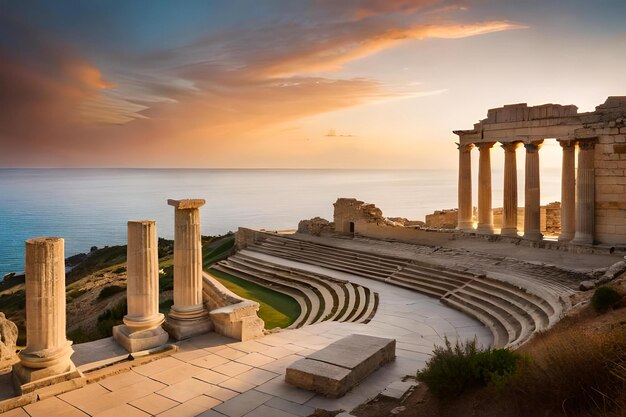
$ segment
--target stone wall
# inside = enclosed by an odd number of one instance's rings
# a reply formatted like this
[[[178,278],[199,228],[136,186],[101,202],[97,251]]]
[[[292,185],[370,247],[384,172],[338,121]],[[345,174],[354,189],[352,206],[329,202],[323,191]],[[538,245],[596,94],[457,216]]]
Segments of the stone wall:
[[[215,332],[231,338],[243,341],[263,336],[264,332],[264,321],[258,317],[259,303],[242,298],[230,291],[210,275],[204,273],[203,280],[203,299],[209,311],[209,315],[214,327]]]
[[[453,229],[457,227],[458,221],[458,209],[450,209],[448,210],[438,210],[432,213],[425,216],[425,226],[432,228],[436,228]]]
[[[596,107],[596,112],[586,120],[587,134],[592,137],[597,137],[594,154],[595,160],[595,240],[601,243],[626,245],[626,97],[610,97],[604,104]]]

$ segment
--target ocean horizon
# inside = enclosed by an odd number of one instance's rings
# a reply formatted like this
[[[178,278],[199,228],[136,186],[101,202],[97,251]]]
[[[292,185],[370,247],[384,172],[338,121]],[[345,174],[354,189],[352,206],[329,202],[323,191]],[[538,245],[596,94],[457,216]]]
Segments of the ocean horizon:
[[[296,229],[298,221],[318,216],[332,221],[334,203],[338,197],[354,198],[374,204],[388,217],[403,217],[413,220],[424,220],[425,215],[437,210],[457,207],[457,169],[423,170],[286,169],[74,168],[0,168],[0,277],[9,272],[21,272],[24,268],[24,240],[41,236],[56,236],[65,238],[65,256],[86,252],[93,246],[102,247],[126,243],[126,225],[128,220],[156,219],[158,236],[173,239],[173,208],[167,205],[167,199],[204,198],[207,204],[201,208],[202,235],[216,235],[236,231],[238,227],[264,228],[270,230]],[[542,204],[560,200],[560,170],[546,169],[542,181]],[[502,170],[493,170],[493,207],[502,205]],[[519,172],[520,204],[523,205],[523,171]]]

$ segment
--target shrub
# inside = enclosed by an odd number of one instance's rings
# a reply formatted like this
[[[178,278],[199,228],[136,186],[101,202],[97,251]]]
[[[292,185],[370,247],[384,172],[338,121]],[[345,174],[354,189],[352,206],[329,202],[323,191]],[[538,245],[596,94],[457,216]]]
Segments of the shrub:
[[[97,327],[99,334],[103,337],[110,337],[112,334],[112,329],[114,325],[122,324],[122,319],[126,313],[127,309],[127,302],[126,298],[120,301],[120,302],[110,309],[105,310],[102,314],[98,316],[97,323]]]
[[[596,312],[606,312],[612,307],[622,298],[621,294],[614,289],[607,286],[603,286],[596,289],[593,295],[591,300],[591,304],[593,308]]]
[[[453,346],[445,337],[445,346],[435,346],[432,357],[427,363],[425,368],[417,373],[417,378],[426,384],[433,394],[440,397],[457,396],[468,388],[491,385],[500,388],[506,385],[508,378],[514,373],[521,358],[520,355],[507,349],[481,350],[477,347],[477,340],[458,342]]]
[[[115,294],[122,292],[126,290],[126,286],[112,285],[107,287],[106,287],[101,290],[97,298],[97,301],[101,301]]]
[[[120,274],[126,272],[126,267],[119,267],[115,269],[112,272],[115,274]]]
[[[72,302],[75,299],[87,292],[87,290],[83,288],[78,288],[80,289],[74,289],[69,292],[68,292],[66,297],[68,303]]]
[[[159,281],[159,286],[160,292],[171,290],[173,290],[173,276],[174,266],[170,265],[162,268],[164,273],[160,274]]]
[[[72,331],[67,334],[67,338],[70,340],[75,344],[83,343],[91,341],[91,339],[87,334],[82,327],[78,327],[78,328]]]

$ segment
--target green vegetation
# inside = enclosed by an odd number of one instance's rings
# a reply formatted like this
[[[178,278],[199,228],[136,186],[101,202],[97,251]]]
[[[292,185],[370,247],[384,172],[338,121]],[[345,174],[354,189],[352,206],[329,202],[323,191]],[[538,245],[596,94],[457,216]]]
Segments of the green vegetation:
[[[82,262],[71,270],[67,275],[66,281],[68,284],[76,281],[84,277],[89,274],[126,262],[126,245],[121,246],[112,246],[99,249],[93,252]]]
[[[205,269],[210,268],[211,265],[231,255],[234,247],[235,239],[233,234],[229,233],[224,237],[208,237],[204,236],[202,237],[203,243],[203,268]]]
[[[436,346],[431,357],[425,368],[417,373],[417,378],[426,384],[431,392],[439,397],[457,396],[471,387],[492,386],[500,389],[505,386],[507,381],[515,371],[522,358],[519,354],[507,349],[490,349],[482,350],[478,348],[476,340],[461,342],[457,341],[454,347],[446,337],[444,346]]]
[[[2,307],[2,311],[8,316],[12,313],[25,310],[25,290],[19,290],[9,294],[4,294],[0,296],[0,306]]]
[[[67,334],[68,340],[70,340],[75,344],[88,342],[92,340],[82,327],[78,327],[78,328],[72,331]]]
[[[159,279],[159,284],[160,292],[166,291],[173,290],[173,273],[174,269],[173,264],[160,268],[163,270],[163,274],[160,274]]]
[[[612,288],[608,286],[601,286],[595,290],[591,300],[591,304],[594,310],[600,313],[608,311],[612,307],[621,300],[622,296],[619,292]]]
[[[99,334],[101,338],[108,337],[112,336],[112,328],[117,325],[122,324],[122,317],[126,314],[127,308],[127,302],[126,297],[110,309],[105,310],[103,313],[98,316],[97,323],[97,329]]]
[[[104,287],[100,292],[97,298],[97,301],[101,301],[113,295],[118,293],[123,292],[126,290],[126,286],[112,285],[110,286]]]
[[[167,314],[169,312],[170,308],[173,304],[173,299],[169,299],[162,301],[159,305],[159,312],[163,314]]]
[[[210,268],[209,272],[214,276],[227,288],[241,297],[255,301],[260,304],[259,317],[265,321],[265,327],[269,329],[277,327],[283,328],[289,326],[300,315],[301,311],[299,304],[291,297],[259,285]]]

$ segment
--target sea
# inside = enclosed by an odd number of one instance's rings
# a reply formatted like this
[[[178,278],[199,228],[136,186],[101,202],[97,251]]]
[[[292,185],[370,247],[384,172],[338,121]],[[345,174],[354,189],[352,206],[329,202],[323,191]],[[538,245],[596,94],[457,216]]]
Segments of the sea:
[[[424,220],[425,215],[437,210],[457,207],[457,170],[335,170],[260,169],[0,169],[0,280],[6,273],[24,271],[24,241],[33,237],[56,236],[65,238],[65,256],[89,251],[92,246],[101,247],[126,243],[127,220],[156,219],[158,236],[173,239],[173,207],[167,205],[167,199],[203,198],[207,204],[201,208],[202,235],[219,235],[245,227],[273,230],[296,229],[299,220],[318,216],[332,221],[334,203],[338,197],[349,197],[376,204],[387,217],[403,217],[413,220]],[[541,186],[542,204],[560,200],[560,170],[544,171]],[[502,205],[502,171],[494,170],[492,176],[494,208]],[[523,204],[523,172],[520,172],[520,204]]]

